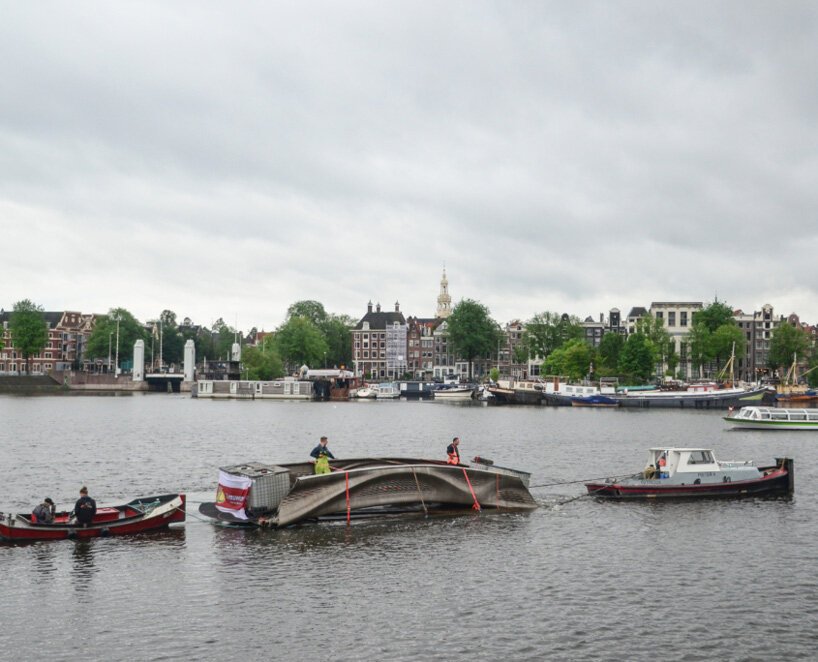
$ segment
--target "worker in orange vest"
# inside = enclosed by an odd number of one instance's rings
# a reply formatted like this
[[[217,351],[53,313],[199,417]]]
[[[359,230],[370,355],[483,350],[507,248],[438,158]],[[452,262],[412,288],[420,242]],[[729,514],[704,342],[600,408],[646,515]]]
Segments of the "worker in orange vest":
[[[659,458],[658,463],[658,478],[663,478],[667,477],[666,470],[666,466],[667,462],[665,453]]]
[[[450,464],[456,465],[460,464],[460,457],[458,447],[460,441],[458,437],[454,437],[451,444],[447,446],[447,463]]]

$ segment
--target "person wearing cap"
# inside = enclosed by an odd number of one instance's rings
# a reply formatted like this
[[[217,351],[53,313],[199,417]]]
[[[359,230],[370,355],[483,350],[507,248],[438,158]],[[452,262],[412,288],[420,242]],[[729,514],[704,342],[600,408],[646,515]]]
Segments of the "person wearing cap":
[[[48,497],[46,497],[43,502],[34,508],[32,512],[32,521],[39,523],[53,523],[55,516],[55,505],[52,499]]]
[[[459,437],[454,437],[451,444],[447,446],[446,453],[447,451],[447,463],[450,464],[456,465],[460,464],[460,458],[459,451],[458,447],[460,442]]]
[[[83,527],[87,527],[92,522],[97,509],[95,500],[88,496],[88,489],[84,485],[80,490],[80,497],[75,504],[74,511],[73,511],[77,524]]]
[[[328,440],[326,436],[322,436],[318,445],[310,452],[311,460],[315,466],[315,473],[318,474],[330,473],[329,459],[335,459],[335,458],[331,451],[327,448]]]

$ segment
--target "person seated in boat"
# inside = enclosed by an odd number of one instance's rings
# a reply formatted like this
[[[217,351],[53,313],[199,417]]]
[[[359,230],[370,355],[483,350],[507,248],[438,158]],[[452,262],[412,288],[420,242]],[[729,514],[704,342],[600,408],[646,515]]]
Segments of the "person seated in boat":
[[[329,463],[329,459],[335,459],[335,458],[331,451],[327,448],[328,440],[326,436],[322,436],[317,446],[310,452],[311,460],[315,464],[314,474],[321,474],[330,473],[331,469]]]
[[[55,505],[52,499],[48,497],[46,497],[43,502],[34,508],[32,512],[32,522],[41,523],[53,523],[55,516]]]
[[[656,477],[656,470],[653,464],[651,464],[643,470],[643,477],[646,479],[651,479]]]
[[[84,485],[80,490],[80,497],[75,504],[73,514],[73,518],[79,526],[86,527],[91,524],[96,513],[97,509],[95,500],[88,495],[88,488]]]
[[[460,458],[459,451],[458,447],[460,442],[459,437],[454,437],[451,444],[447,446],[446,453],[447,451],[447,463],[450,464],[456,465],[460,464]]]

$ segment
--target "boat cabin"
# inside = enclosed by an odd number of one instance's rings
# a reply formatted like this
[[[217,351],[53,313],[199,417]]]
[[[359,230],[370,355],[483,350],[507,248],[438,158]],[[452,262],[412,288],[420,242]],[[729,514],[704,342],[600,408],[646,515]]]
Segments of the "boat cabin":
[[[721,471],[720,466],[710,449],[696,448],[650,448],[648,462],[644,471],[646,477],[658,471],[661,465],[661,459],[664,458],[664,465],[661,469],[662,477],[670,477],[680,473],[698,473],[708,471]]]

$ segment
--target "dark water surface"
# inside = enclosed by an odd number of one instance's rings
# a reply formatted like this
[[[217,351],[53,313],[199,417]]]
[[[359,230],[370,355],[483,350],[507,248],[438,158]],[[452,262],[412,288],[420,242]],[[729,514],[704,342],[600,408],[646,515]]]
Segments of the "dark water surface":
[[[808,432],[731,432],[716,412],[487,407],[427,402],[211,402],[171,394],[124,397],[0,397],[0,460],[5,471],[0,510],[25,512],[46,495],[68,508],[84,483],[100,503],[115,504],[143,495],[185,490],[192,510],[214,495],[218,466],[244,461],[302,461],[323,433],[337,456],[398,455],[444,458],[446,443],[459,434],[464,458],[482,454],[501,464],[531,470],[534,485],[629,473],[642,468],[648,447],[659,444],[713,447],[719,458],[767,462],[782,454],[795,457],[796,493],[792,500],[713,501],[692,503],[603,503],[586,498],[560,503],[583,493],[581,484],[533,489],[543,507],[529,515],[483,514],[311,526],[283,531],[226,530],[190,517],[184,526],[162,533],[135,537],[0,546],[0,655],[3,659],[96,660],[536,660],[717,660],[817,659],[818,653],[818,571],[816,567],[818,436]]]

